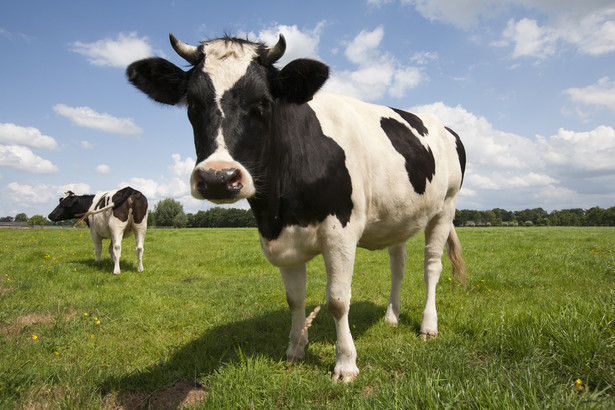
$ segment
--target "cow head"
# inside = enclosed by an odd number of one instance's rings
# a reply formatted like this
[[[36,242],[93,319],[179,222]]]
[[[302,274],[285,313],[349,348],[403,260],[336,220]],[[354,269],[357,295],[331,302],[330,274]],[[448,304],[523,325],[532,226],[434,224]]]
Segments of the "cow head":
[[[75,215],[82,212],[80,206],[77,196],[71,191],[67,191],[64,197],[59,199],[59,205],[48,215],[48,219],[55,222],[58,221],[75,218]]]
[[[182,104],[187,106],[188,116],[193,128],[197,162],[191,176],[191,194],[198,199],[207,199],[217,203],[231,203],[243,198],[250,198],[256,195],[258,178],[263,171],[258,164],[272,131],[272,118],[287,104],[303,104],[311,99],[328,77],[328,66],[314,60],[302,59],[294,60],[280,70],[272,65],[284,55],[286,45],[284,37],[280,35],[279,42],[273,47],[234,38],[225,38],[204,42],[197,47],[185,44],[170,34],[171,43],[175,51],[193,66],[186,72],[170,62],[161,58],[149,58],[132,63],[127,69],[128,80],[151,98],[159,102],[172,105]]]

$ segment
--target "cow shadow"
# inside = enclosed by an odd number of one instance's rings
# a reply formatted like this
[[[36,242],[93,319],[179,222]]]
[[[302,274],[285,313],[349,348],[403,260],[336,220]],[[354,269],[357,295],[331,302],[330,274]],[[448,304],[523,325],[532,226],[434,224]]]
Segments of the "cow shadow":
[[[286,360],[286,350],[288,343],[288,333],[290,329],[290,310],[280,309],[246,319],[214,327],[204,332],[201,336],[179,348],[168,360],[162,360],[143,369],[124,375],[111,377],[104,381],[100,391],[103,396],[113,393],[119,403],[131,408],[129,401],[130,393],[144,393],[150,396],[164,387],[181,380],[194,380],[195,375],[210,375],[223,366],[244,363],[246,358],[265,357],[277,362]],[[378,321],[382,320],[386,308],[369,302],[352,303],[349,318],[352,328],[353,339],[357,340]],[[310,342],[327,343],[333,350],[336,340],[334,320],[324,305],[309,331]],[[311,354],[308,346],[303,364],[323,369],[323,372],[332,371],[335,363],[323,363],[317,355]],[[310,312],[316,306],[307,306],[305,311]],[[126,396],[126,403],[121,403]]]
[[[98,263],[94,257],[77,260],[73,263],[78,263],[86,267],[102,272],[113,272],[114,264],[108,254],[107,257],[103,256]],[[137,272],[137,265],[129,260],[120,259],[120,268],[122,273],[127,272]]]

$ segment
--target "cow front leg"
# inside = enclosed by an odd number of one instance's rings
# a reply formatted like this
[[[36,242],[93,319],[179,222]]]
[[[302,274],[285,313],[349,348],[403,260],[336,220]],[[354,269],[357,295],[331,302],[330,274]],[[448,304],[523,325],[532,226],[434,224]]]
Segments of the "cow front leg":
[[[305,312],[306,273],[306,267],[304,265],[294,268],[280,268],[281,273],[285,288],[287,301],[291,314],[291,329],[289,337],[290,341],[287,351],[287,359],[290,361],[298,359],[303,359],[305,355],[305,348],[308,342],[308,336],[307,329],[301,337],[301,331],[304,326],[306,317]]]
[[[438,333],[437,315],[436,306],[436,288],[442,269],[442,255],[444,246],[451,228],[451,223],[444,218],[439,219],[431,222],[425,230],[424,271],[424,280],[426,284],[426,298],[425,307],[422,316],[422,321],[420,329],[421,337],[425,340],[431,337],[436,337]]]
[[[393,326],[397,326],[400,314],[401,307],[400,296],[402,281],[404,277],[406,256],[405,243],[403,243],[390,247],[388,250],[390,259],[391,281],[391,286],[390,297],[385,316],[385,322]]]
[[[349,325],[348,317],[351,295],[351,286],[354,264],[355,253],[356,249],[341,249],[340,243],[328,248],[323,254],[327,273],[326,299],[328,309],[333,315],[337,333],[336,356],[336,362],[332,377],[333,381],[353,382],[358,376],[359,370],[356,364],[356,351]]]

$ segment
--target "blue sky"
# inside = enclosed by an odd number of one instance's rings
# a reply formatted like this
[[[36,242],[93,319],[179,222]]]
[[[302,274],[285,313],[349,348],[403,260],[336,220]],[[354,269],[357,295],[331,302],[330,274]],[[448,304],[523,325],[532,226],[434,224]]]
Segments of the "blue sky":
[[[157,201],[168,197],[181,201],[187,213],[210,208],[212,204],[190,198],[188,183],[195,157],[192,132],[184,110],[153,103],[128,83],[123,71],[130,62],[149,56],[163,56],[181,67],[187,64],[169,47],[168,32],[191,44],[227,33],[273,44],[281,31],[289,46],[280,66],[297,57],[314,57],[330,65],[332,73],[325,89],[387,106],[435,113],[461,136],[468,154],[467,176],[457,206],[461,209],[518,209],[542,207],[548,210],[615,206],[615,6],[611,0],[467,0],[415,0],[210,2],[177,0],[140,2],[24,1],[4,3],[0,17],[0,158],[0,216],[48,214],[66,190],[86,194],[130,185],[148,196],[152,210]]]

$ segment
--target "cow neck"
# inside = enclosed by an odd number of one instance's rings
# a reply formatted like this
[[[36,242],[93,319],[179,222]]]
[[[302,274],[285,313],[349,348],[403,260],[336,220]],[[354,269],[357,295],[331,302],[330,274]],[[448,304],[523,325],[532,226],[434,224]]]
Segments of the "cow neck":
[[[345,165],[345,153],[337,143],[323,133],[315,113],[308,104],[297,105],[277,101],[274,107],[271,132],[265,144],[260,162],[262,169],[257,171],[263,178],[255,178],[257,193],[249,202],[255,216],[260,233],[265,239],[272,240],[277,238],[284,227],[294,225],[303,227],[320,222],[330,215],[336,215],[344,227],[349,220],[352,209],[351,195],[352,189],[349,173]]]
[[[82,215],[89,211],[93,203],[93,202],[95,195],[84,195],[78,197],[77,205],[77,209],[75,212],[75,216],[80,215]],[[89,219],[90,218],[86,218],[85,221],[88,227],[90,226]]]

